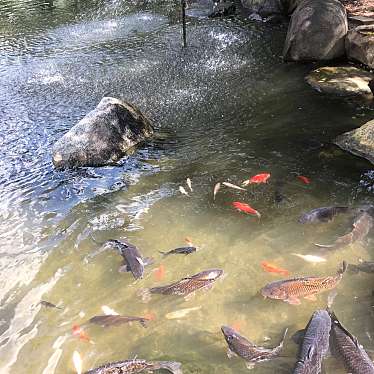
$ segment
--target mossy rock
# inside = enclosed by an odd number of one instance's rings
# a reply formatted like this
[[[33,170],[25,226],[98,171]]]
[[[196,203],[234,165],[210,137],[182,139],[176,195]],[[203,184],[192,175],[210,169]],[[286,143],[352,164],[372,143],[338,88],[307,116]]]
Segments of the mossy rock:
[[[374,77],[374,75],[364,70],[349,66],[342,66],[340,67],[323,67],[313,71],[306,76],[306,82],[315,89],[320,92],[342,96],[352,96],[357,95],[372,96],[372,94],[368,84]]]
[[[374,120],[372,120],[357,129],[345,133],[339,136],[335,139],[334,143],[343,149],[352,153],[358,156],[365,158],[374,164]]]

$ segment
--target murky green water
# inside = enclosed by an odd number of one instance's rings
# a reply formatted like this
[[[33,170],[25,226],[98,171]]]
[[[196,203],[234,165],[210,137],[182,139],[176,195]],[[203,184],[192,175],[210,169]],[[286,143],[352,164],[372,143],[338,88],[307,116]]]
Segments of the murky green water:
[[[83,356],[84,370],[109,361],[136,357],[150,359],[182,361],[185,373],[247,373],[243,360],[226,358],[226,346],[219,328],[223,324],[236,325],[245,336],[260,344],[275,346],[287,326],[291,333],[304,326],[315,309],[325,307],[327,294],[320,295],[317,302],[303,301],[300,307],[263,299],[258,292],[267,282],[280,278],[261,269],[261,260],[271,261],[297,275],[326,275],[334,273],[342,260],[373,259],[373,235],[366,246],[359,244],[329,254],[327,263],[319,265],[305,263],[290,253],[317,254],[313,242],[329,242],[349,229],[350,220],[343,216],[331,224],[304,226],[296,224],[299,214],[314,207],[335,204],[358,204],[373,201],[374,170],[370,164],[342,152],[329,144],[335,136],[372,118],[373,109],[364,104],[319,95],[304,84],[303,77],[312,66],[283,64],[280,58],[286,25],[271,26],[232,20],[191,19],[188,28],[189,49],[181,50],[178,10],[173,3],[135,5],[127,2],[59,1],[53,3],[2,0],[0,6],[0,300],[0,373],[73,373],[72,354],[75,349]],[[122,160],[119,166],[64,172],[56,172],[51,165],[51,145],[106,95],[124,98],[138,105],[156,124],[157,136],[140,151]],[[367,349],[374,349],[374,334],[372,304],[373,275],[346,275],[340,285],[335,307],[337,315]],[[157,296],[145,304],[138,295],[139,289],[167,283],[212,267],[225,269],[226,276],[209,291],[199,293],[187,301],[177,297]],[[99,243],[111,238],[127,238],[146,256],[154,256],[155,264],[146,268],[145,279],[135,282],[130,274],[117,273],[122,260],[117,253],[108,251],[92,256],[99,248]],[[103,329],[86,323],[92,316],[101,314],[103,304],[124,315],[154,314],[157,318],[145,329],[138,324]],[[222,188],[214,203],[212,191],[215,182],[227,180],[236,184],[259,172],[271,172],[269,185],[250,187],[246,193]],[[288,337],[282,359],[255,366],[254,373],[290,373],[292,369],[297,348]],[[161,257],[158,252],[184,245],[187,236],[201,249],[193,255]],[[261,221],[235,212],[230,203],[245,200],[262,213]],[[165,319],[166,313],[197,306],[201,308],[178,320]],[[95,344],[90,344],[72,335],[73,324],[80,324]],[[274,202],[275,180],[284,181],[285,200],[279,204]],[[177,189],[191,177],[194,190],[190,197],[182,196]],[[42,299],[64,306],[64,310],[48,309],[35,305]],[[333,359],[327,359],[327,373],[344,373]],[[165,268],[165,278],[160,281],[154,276],[161,263]],[[295,177],[300,174],[308,176],[313,183],[305,186]]]

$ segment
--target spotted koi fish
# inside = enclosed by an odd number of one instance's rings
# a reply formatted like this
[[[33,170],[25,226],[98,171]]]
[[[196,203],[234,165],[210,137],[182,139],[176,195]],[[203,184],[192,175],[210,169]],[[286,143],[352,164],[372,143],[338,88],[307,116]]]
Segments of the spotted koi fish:
[[[148,362],[148,361],[137,359],[127,360],[110,363],[104,365],[94,369],[89,370],[84,374],[128,374],[144,372],[151,372],[162,369],[166,370],[174,374],[182,374],[181,364],[177,362],[161,361]]]
[[[298,305],[301,303],[299,298],[303,298],[315,301],[316,299],[315,295],[324,291],[334,289],[342,279],[343,275],[347,268],[347,264],[344,260],[342,266],[338,271],[336,275],[323,277],[302,277],[272,282],[266,285],[261,291],[262,295],[266,298],[278,299],[293,305]]]
[[[150,288],[149,291],[151,293],[167,295],[180,295],[185,296],[197,290],[211,287],[214,282],[224,274],[223,270],[217,269],[211,269],[199,273],[192,276],[184,278],[176,282],[169,285],[158,287]]]

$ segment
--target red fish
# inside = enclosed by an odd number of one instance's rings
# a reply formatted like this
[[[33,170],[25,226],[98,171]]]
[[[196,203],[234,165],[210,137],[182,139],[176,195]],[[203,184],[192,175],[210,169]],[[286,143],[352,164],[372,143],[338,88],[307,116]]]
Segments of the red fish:
[[[266,183],[267,181],[270,177],[271,176],[270,173],[262,173],[251,177],[251,178],[243,182],[242,185],[245,186],[249,184],[257,184]]]
[[[266,271],[272,273],[276,273],[287,276],[290,274],[288,270],[278,267],[275,265],[266,261],[262,261],[261,264],[262,268]]]
[[[239,202],[233,202],[232,204],[234,208],[235,208],[239,211],[240,211],[244,212],[248,214],[255,215],[259,218],[261,217],[261,214],[256,210],[249,205],[245,203]]]
[[[156,320],[156,316],[155,313],[151,312],[153,311],[149,311],[145,313],[144,314],[144,318],[152,321]]]
[[[72,330],[72,332],[74,336],[78,336],[81,341],[91,342],[91,340],[90,338],[79,325],[73,325]]]
[[[156,267],[154,274],[157,281],[160,281],[164,279],[165,275],[165,269],[164,265],[161,264],[157,269]]]
[[[192,244],[192,239],[189,237],[187,237],[184,239],[187,244],[191,246],[192,246],[193,242]]]
[[[307,177],[299,175],[299,176],[296,177],[305,184],[310,184],[310,179]]]

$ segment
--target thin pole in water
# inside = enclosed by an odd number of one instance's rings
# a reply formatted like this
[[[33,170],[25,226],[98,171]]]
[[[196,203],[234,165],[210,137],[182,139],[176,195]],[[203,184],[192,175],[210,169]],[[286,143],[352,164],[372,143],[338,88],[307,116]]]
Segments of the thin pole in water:
[[[184,48],[187,47],[186,32],[186,11],[185,13],[186,7],[186,0],[181,0],[182,12],[182,18],[183,36],[183,46]]]

